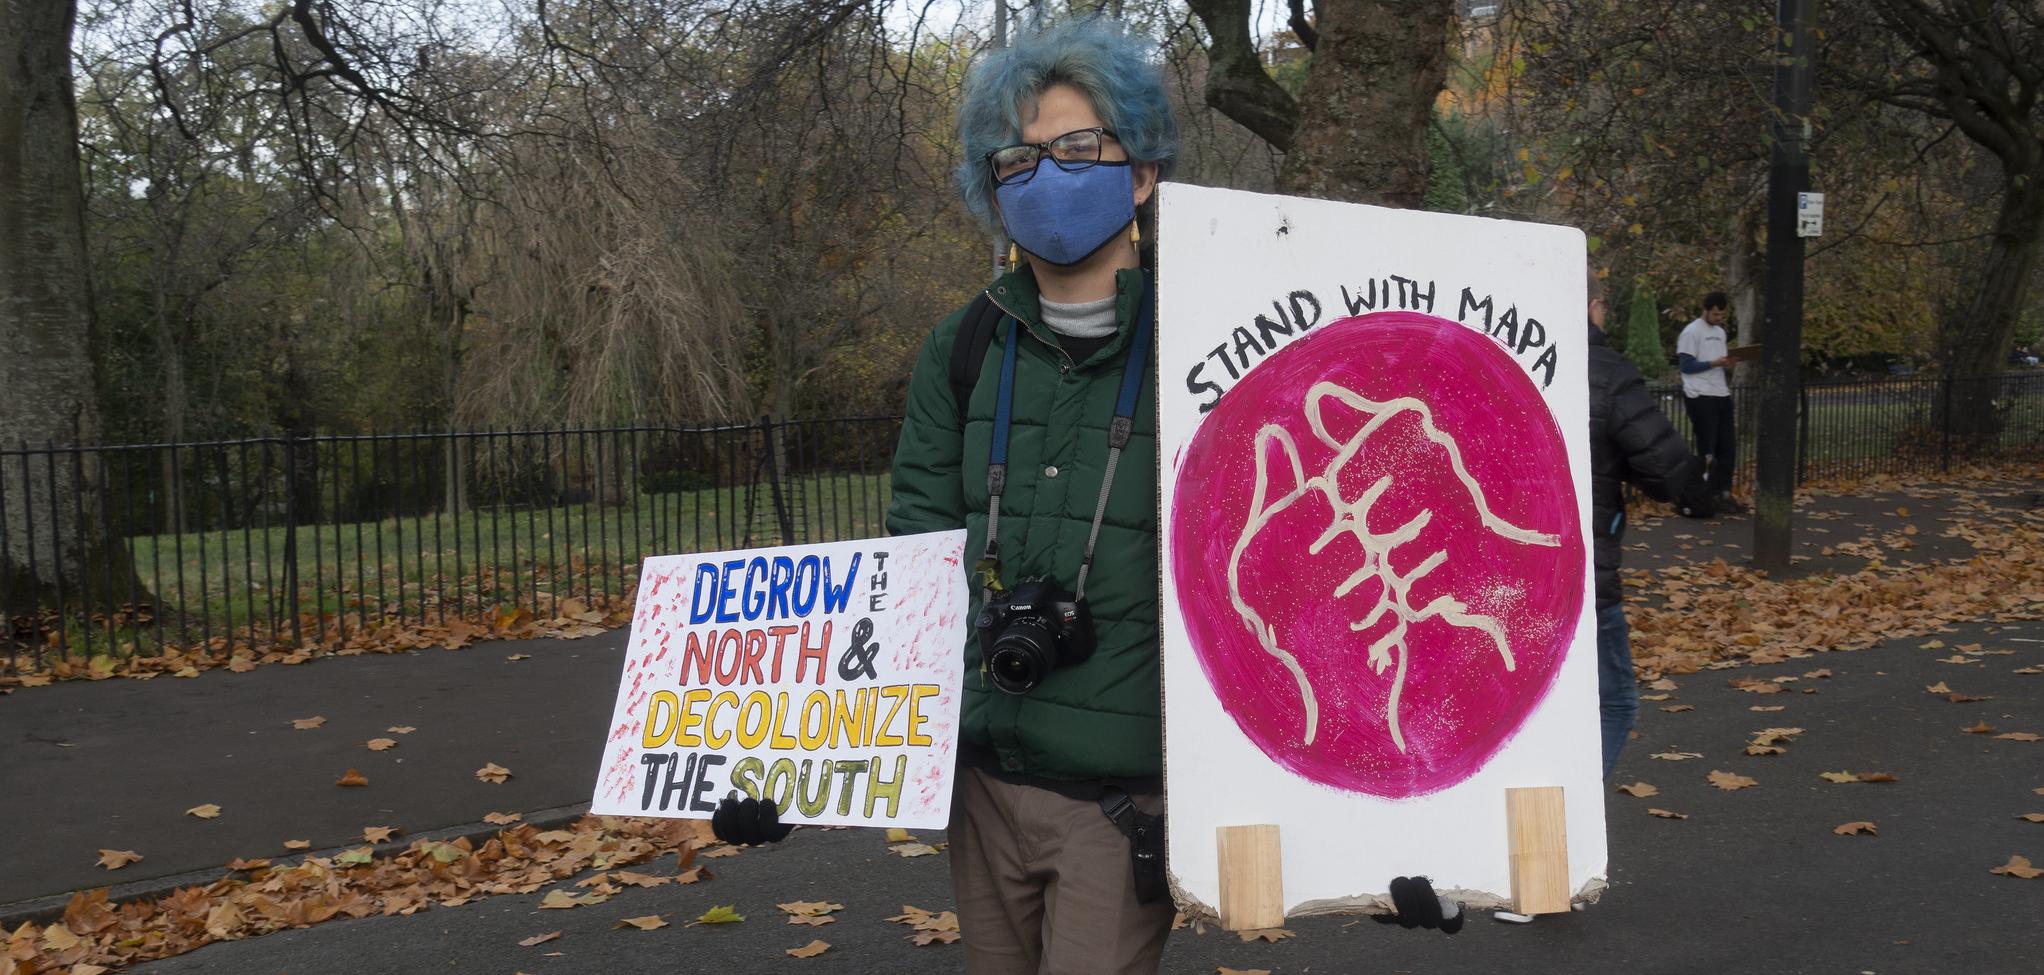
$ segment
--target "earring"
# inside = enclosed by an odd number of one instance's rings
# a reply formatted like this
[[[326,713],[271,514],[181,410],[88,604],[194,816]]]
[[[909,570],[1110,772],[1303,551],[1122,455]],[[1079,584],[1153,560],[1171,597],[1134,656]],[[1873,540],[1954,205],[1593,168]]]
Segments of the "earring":
[[[1140,245],[1141,237],[1139,226],[1139,222],[1132,222],[1131,227],[1131,243]]]
[[[1010,248],[1008,254],[1008,265],[1011,269],[1019,266],[1021,259],[1018,245],[1011,241]]]

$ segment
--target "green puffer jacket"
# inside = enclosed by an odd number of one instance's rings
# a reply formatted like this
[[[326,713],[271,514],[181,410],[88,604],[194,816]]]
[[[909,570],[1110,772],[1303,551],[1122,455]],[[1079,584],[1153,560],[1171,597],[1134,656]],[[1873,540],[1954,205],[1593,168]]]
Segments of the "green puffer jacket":
[[[991,753],[1000,771],[1049,779],[1147,778],[1162,775],[1154,358],[1135,410],[1132,436],[1119,461],[1086,592],[1097,639],[1095,654],[1080,666],[1058,669],[1027,695],[1003,693],[984,673],[977,638],[968,634],[961,729],[964,743]],[[999,523],[1003,583],[1011,586],[1023,579],[1047,576],[1068,589],[1076,582],[1107,458],[1108,433],[1145,280],[1142,270],[1124,270],[1117,277],[1118,336],[1083,363],[1073,363],[1042,320],[1033,274],[1025,267],[995,280],[986,294],[1025,326],[1020,336],[1005,493]],[[983,550],[989,498],[986,481],[1006,327],[995,332],[961,429],[948,375],[954,340],[966,312],[963,307],[946,318],[924,342],[909,387],[903,431],[894,460],[888,529],[896,534],[968,528],[965,562],[969,568]],[[970,619],[976,617],[982,598],[974,585]]]

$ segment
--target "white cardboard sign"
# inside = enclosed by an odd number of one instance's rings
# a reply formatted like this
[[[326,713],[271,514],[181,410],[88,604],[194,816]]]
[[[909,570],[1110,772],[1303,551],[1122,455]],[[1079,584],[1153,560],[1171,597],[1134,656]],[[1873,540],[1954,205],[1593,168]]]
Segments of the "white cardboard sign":
[[[968,580],[961,563],[965,532],[955,531],[645,560],[625,662],[591,811],[599,814],[707,818],[730,789],[776,801],[785,823],[943,828],[948,820],[956,740]]]
[[[1159,425],[1162,520],[1162,625],[1170,868],[1184,906],[1210,912],[1220,903],[1216,830],[1229,825],[1278,824],[1286,911],[1296,914],[1363,908],[1383,897],[1394,876],[1421,875],[1476,906],[1510,903],[1506,789],[1564,786],[1570,887],[1579,896],[1601,888],[1606,868],[1590,518],[1584,235],[1574,229],[1166,184],[1159,191]]]

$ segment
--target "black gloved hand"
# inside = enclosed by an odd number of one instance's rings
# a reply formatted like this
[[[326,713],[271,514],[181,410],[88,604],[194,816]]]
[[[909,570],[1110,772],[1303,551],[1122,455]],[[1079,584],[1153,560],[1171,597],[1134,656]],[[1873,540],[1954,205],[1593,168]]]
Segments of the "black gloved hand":
[[[1389,886],[1396,914],[1376,916],[1381,923],[1395,923],[1408,929],[1417,927],[1440,930],[1452,935],[1462,929],[1466,916],[1462,905],[1437,896],[1427,877],[1396,877]]]
[[[721,801],[711,820],[713,833],[719,841],[736,845],[759,845],[784,839],[794,827],[780,821],[776,804],[771,800],[761,800],[748,797],[741,800],[738,792],[734,791]]]

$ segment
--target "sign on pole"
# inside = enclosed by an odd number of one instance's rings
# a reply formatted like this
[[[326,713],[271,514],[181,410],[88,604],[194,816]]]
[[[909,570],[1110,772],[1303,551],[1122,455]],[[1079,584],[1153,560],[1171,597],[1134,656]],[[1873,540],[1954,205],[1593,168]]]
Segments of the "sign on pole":
[[[591,811],[600,814],[707,818],[730,790],[775,801],[785,823],[943,828],[948,820],[967,606],[963,530],[886,538],[647,559],[644,563],[623,672]]]
[[[1160,188],[1159,370],[1166,774],[1171,875],[1182,906],[1208,913],[1223,900],[1217,830],[1276,824],[1285,912],[1299,914],[1377,906],[1395,876],[1423,875],[1476,906],[1511,904],[1513,844],[1507,790],[1561,787],[1565,796],[1566,896],[1599,890],[1605,870],[1590,516],[1584,235],[1572,229],[1168,184]]]
[[[1824,194],[1819,192],[1798,192],[1796,196],[1797,200],[1797,217],[1796,236],[1805,238],[1822,236],[1824,223]]]

